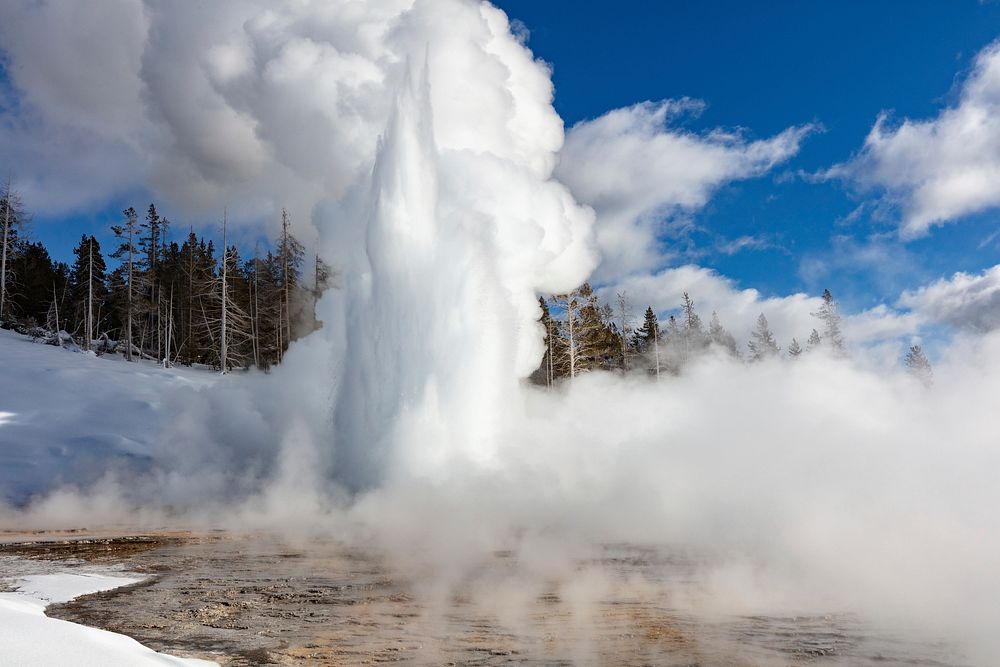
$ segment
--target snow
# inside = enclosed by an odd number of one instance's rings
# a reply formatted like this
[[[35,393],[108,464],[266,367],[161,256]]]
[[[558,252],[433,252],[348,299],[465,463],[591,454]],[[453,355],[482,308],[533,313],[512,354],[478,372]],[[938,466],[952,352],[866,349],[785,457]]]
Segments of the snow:
[[[141,581],[144,577],[90,573],[61,572],[49,574],[28,575],[19,578],[17,592],[0,593],[0,663],[12,667],[55,667],[72,665],[78,667],[206,666],[218,664],[201,660],[179,658],[156,652],[144,646],[130,637],[45,616],[44,609],[48,604],[68,601],[85,594],[112,589]]]
[[[213,371],[183,368],[165,369],[152,362],[127,363],[114,355],[102,356],[34,342],[31,338],[0,329],[0,501],[20,502],[65,483],[85,484],[97,479],[115,463],[142,462],[166,415],[161,406],[166,393],[186,387],[197,388],[213,383],[220,377]],[[158,653],[126,636],[45,616],[46,605],[139,582],[143,577],[116,572],[90,571],[49,564],[28,565],[23,561],[1,559],[0,575],[15,579],[16,591],[0,593],[0,665],[16,667],[161,666],[215,665],[207,661],[178,658]]]
[[[42,493],[66,483],[86,485],[99,479],[112,465],[141,465],[148,455],[150,444],[164,418],[160,405],[166,392],[185,387],[197,388],[215,382],[220,375],[207,369],[167,368],[148,361],[129,363],[114,355],[98,356],[34,342],[31,338],[0,329],[0,502],[24,503],[31,495]]]

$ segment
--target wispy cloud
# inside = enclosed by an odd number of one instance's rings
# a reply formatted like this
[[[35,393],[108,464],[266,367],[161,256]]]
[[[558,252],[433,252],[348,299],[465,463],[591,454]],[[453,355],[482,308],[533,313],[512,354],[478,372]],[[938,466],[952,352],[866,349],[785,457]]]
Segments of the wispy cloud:
[[[764,250],[778,247],[777,245],[765,237],[761,236],[744,235],[734,239],[719,239],[715,246],[715,251],[724,255],[731,256],[744,251]]]
[[[603,260],[596,274],[598,280],[613,280],[634,272],[649,271],[664,265],[657,242],[666,220],[701,209],[719,188],[732,181],[761,176],[797,153],[804,138],[815,129],[813,125],[794,126],[768,139],[749,140],[743,131],[718,129],[700,135],[677,127],[674,121],[684,114],[698,113],[704,106],[701,102],[685,99],[643,103],[611,111],[596,119],[576,124],[568,133],[556,174],[580,200],[595,208],[597,215],[596,241]]]
[[[1000,42],[994,42],[977,55],[970,73],[962,83],[956,103],[942,110],[936,117],[922,120],[905,119],[895,124],[887,111],[880,114],[859,153],[850,161],[833,167],[817,177],[846,179],[864,190],[875,191],[900,211],[899,231],[904,240],[925,235],[931,227],[955,221],[964,216],[1000,206],[1000,91]]]
[[[912,310],[928,320],[960,329],[979,332],[990,331],[1000,327],[1000,264],[977,274],[958,272],[948,278],[943,278],[915,290],[903,292],[896,305]]]

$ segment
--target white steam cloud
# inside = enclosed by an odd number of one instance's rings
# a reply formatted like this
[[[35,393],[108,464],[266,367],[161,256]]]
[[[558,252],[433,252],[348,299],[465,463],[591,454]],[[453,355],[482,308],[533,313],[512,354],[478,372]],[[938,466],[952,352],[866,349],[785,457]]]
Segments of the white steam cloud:
[[[596,237],[612,266],[646,267],[608,241],[618,233],[631,244],[651,237],[649,216],[667,207],[696,208],[726,179],[756,176],[795,153],[805,127],[757,143],[719,134],[697,139],[663,130],[670,106],[639,105],[577,127],[564,151],[549,73],[511,30],[504,14],[489,4],[458,0],[344,2],[133,4],[120,14],[142,38],[109,59],[125,61],[122,120],[91,131],[137,157],[157,190],[211,208],[241,192],[264,208],[293,198],[314,216],[323,256],[343,271],[343,288],[326,292],[317,308],[325,327],[295,344],[272,374],[225,378],[208,389],[179,389],[163,397],[164,427],[151,438],[152,461],[145,472],[128,471],[75,495],[57,493],[9,521],[43,520],[122,507],[241,524],[265,524],[367,536],[398,561],[449,580],[501,548],[513,550],[539,580],[554,570],[568,571],[585,545],[619,541],[696,548],[728,566],[711,577],[718,606],[732,608],[751,582],[785,592],[791,608],[846,609],[912,623],[962,639],[974,658],[997,651],[1000,543],[996,514],[1000,427],[991,416],[1000,381],[1000,338],[960,338],[937,365],[932,389],[899,372],[885,372],[815,352],[796,361],[745,365],[710,354],[675,378],[592,374],[545,393],[521,383],[542,356],[536,293],[571,289],[594,270],[594,211],[578,204],[555,172],[603,216]],[[789,328],[804,329],[791,313],[812,309],[807,297],[768,301],[688,266],[692,294],[744,321],[764,304]],[[34,39],[9,40],[15,85],[27,92],[34,74],[19,65],[57,24],[53,2],[7,4],[1,24],[31,28]],[[70,94],[72,89],[27,94],[38,127],[84,137],[84,119],[49,110],[45,95]],[[601,179],[638,177],[651,164],[664,169],[613,196]],[[690,159],[669,170],[654,149],[680,147]],[[592,162],[601,153],[636,165],[617,175]],[[77,96],[66,102],[71,111],[104,101]],[[54,52],[54,72],[80,64]],[[85,75],[104,76],[97,64],[86,64]],[[657,195],[658,182],[678,185]]]

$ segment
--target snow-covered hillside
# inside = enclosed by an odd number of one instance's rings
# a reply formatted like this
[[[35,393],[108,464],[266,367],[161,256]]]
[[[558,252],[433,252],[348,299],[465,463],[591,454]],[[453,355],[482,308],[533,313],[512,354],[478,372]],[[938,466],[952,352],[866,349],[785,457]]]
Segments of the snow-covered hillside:
[[[68,484],[85,484],[102,476],[110,465],[141,463],[164,418],[161,409],[163,395],[176,388],[204,386],[218,380],[218,374],[206,369],[173,368],[164,369],[151,362],[128,363],[114,356],[99,357],[32,342],[31,338],[0,329],[0,502],[23,503],[33,494]]]

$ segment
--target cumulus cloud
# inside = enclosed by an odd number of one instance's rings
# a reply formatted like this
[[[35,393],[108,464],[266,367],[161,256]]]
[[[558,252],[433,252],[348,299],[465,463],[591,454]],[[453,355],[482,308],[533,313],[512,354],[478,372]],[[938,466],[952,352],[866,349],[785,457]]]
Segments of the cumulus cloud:
[[[927,320],[951,326],[963,330],[978,332],[992,331],[1000,325],[1000,264],[977,274],[958,272],[948,279],[943,278],[918,289],[905,291],[898,300],[898,305],[912,310]]]
[[[742,134],[718,130],[705,134],[696,134],[671,125],[681,114],[696,112],[704,106],[700,102],[685,99],[643,103],[611,111],[596,119],[579,123],[569,130],[556,173],[581,201],[595,208],[598,218],[596,238],[603,260],[594,277],[602,281],[616,279],[633,272],[655,269],[663,264],[658,239],[665,218],[691,212],[703,207],[715,191],[727,182],[760,176],[797,153],[803,139],[813,128],[809,125],[790,128],[769,139],[749,141]]]
[[[995,186],[1000,178],[1000,43],[993,43],[977,55],[970,73],[961,86],[957,102],[941,111],[937,117],[923,120],[906,119],[893,125],[887,113],[881,114],[866,139],[863,148],[853,160],[828,171],[827,176],[849,178],[863,188],[882,191],[889,202],[901,207],[900,234],[905,238],[921,237],[932,227],[1000,205],[1000,190]]]

